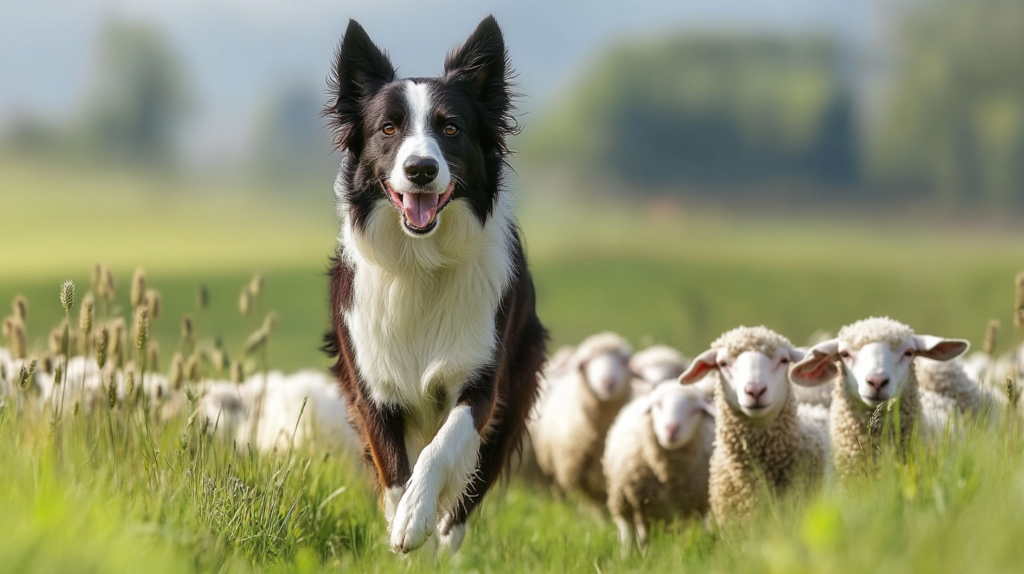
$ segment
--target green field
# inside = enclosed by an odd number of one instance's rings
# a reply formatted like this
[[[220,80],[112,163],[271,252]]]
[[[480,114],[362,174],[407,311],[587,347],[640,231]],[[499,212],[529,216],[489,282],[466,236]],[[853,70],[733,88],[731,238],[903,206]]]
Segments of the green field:
[[[365,475],[343,456],[313,447],[273,457],[259,457],[203,437],[182,418],[161,426],[123,408],[64,418],[52,426],[37,408],[8,405],[0,418],[0,514],[7,520],[0,541],[0,571],[37,572],[449,571],[658,572],[669,570],[779,572],[964,572],[1018,572],[1024,555],[1018,537],[1024,523],[1023,438],[1016,424],[971,429],[966,440],[930,451],[917,450],[906,464],[886,464],[874,479],[766,503],[759,520],[739,532],[710,532],[695,523],[656,530],[647,556],[619,559],[612,522],[579,500],[554,500],[546,490],[514,480],[487,499],[459,555],[438,565],[427,551],[405,562],[386,552],[383,520]],[[1024,231],[960,223],[954,218],[862,216],[844,212],[754,215],[669,203],[640,207],[613,201],[592,202],[557,193],[524,175],[520,212],[538,293],[540,315],[558,346],[601,330],[617,330],[638,346],[663,341],[693,355],[721,332],[739,324],[767,324],[800,343],[817,330],[829,331],[870,314],[890,314],[924,332],[979,341],[989,318],[1003,319],[1002,348],[1007,348],[1014,273],[1024,269]],[[64,315],[57,296],[60,282],[72,278],[83,295],[94,262],[108,263],[116,273],[119,306],[126,308],[129,279],[138,265],[163,296],[163,315],[153,325],[165,359],[177,343],[179,316],[192,312],[202,339],[220,336],[233,355],[270,310],[281,317],[268,349],[271,366],[290,370],[327,365],[317,346],[326,325],[326,265],[336,231],[329,184],[321,190],[276,190],[257,184],[193,182],[179,176],[162,181],[146,175],[93,173],[0,159],[0,303],[24,293],[30,300],[28,333],[32,348],[44,352],[49,331]],[[266,276],[265,290],[250,318],[239,316],[237,295],[257,270]],[[206,313],[194,307],[198,286],[208,286],[212,304]]]

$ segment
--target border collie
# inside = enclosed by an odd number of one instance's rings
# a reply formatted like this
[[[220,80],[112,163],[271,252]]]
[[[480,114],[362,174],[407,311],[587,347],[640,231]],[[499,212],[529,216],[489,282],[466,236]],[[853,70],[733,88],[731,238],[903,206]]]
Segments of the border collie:
[[[398,79],[390,61],[355,20],[350,22],[338,50],[330,84],[331,100],[325,111],[335,130],[337,147],[345,153],[335,185],[341,233],[330,273],[331,328],[324,349],[338,360],[333,368],[348,404],[351,419],[382,488],[392,550],[405,553],[421,546],[436,529],[441,545],[454,553],[464,538],[466,520],[519,448],[526,420],[537,394],[537,372],[544,358],[547,333],[536,316],[534,289],[520,241],[512,195],[502,187],[509,150],[504,139],[516,130],[509,81],[511,71],[501,31],[493,17],[486,17],[465,43],[448,54],[442,77]]]

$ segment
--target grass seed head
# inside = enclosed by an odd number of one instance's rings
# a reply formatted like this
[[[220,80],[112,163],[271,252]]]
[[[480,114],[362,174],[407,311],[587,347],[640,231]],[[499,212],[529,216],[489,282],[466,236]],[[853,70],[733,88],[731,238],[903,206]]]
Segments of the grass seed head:
[[[41,367],[44,372],[52,372],[54,369],[54,361],[51,355],[46,355],[41,360]]]
[[[244,372],[242,364],[238,361],[234,361],[231,363],[230,374],[230,378],[233,383],[237,384],[241,384],[244,380]]]
[[[114,279],[112,271],[107,267],[103,266],[103,276],[101,284],[102,288],[101,298],[109,302],[113,302],[116,298],[116,283]]]
[[[202,374],[200,353],[196,352],[191,355],[185,365],[185,372],[187,377],[190,382],[197,383],[202,380]]]
[[[78,400],[76,399],[73,405],[72,412],[72,416],[77,416],[78,414],[80,409],[80,405]]]
[[[93,293],[88,291],[83,298],[80,310],[79,325],[82,332],[87,338],[90,334],[92,329],[94,315],[95,299]]]
[[[181,340],[184,342],[189,342],[192,340],[194,331],[194,325],[192,317],[189,313],[182,316],[181,323]]]
[[[112,375],[109,382],[107,389],[107,393],[108,403],[110,408],[114,408],[117,403],[117,391],[116,376]]]
[[[249,290],[254,298],[258,298],[261,294],[264,282],[264,276],[260,273],[256,273],[252,278],[249,285]]]
[[[170,383],[172,388],[176,389],[180,389],[183,385],[185,377],[185,362],[182,354],[178,351],[172,358],[170,373]]]
[[[62,377],[63,373],[62,364],[58,363],[53,371],[54,374],[53,379],[53,386],[56,387],[60,385],[62,381]]]
[[[162,306],[162,298],[158,290],[152,289],[147,289],[145,296],[145,304],[149,311],[149,317],[153,320],[158,320],[161,314]]]
[[[130,402],[132,397],[135,390],[135,371],[134,366],[132,366],[128,368],[127,367],[125,376],[126,380],[126,402]]]
[[[32,360],[27,369],[24,365],[19,369],[18,386],[22,389],[26,389],[31,381],[33,380],[37,364],[37,360]]]
[[[27,298],[22,295],[17,295],[12,302],[12,308],[15,316],[19,318],[23,322],[27,322],[28,304]]]
[[[248,355],[255,353],[263,349],[265,346],[269,337],[269,333],[264,328],[260,328],[249,336],[243,348],[243,354]]]
[[[149,324],[148,309],[142,306],[136,314],[135,327],[135,341],[137,350],[141,353],[145,351],[148,345],[149,329]]]
[[[1024,327],[1024,272],[1022,272],[1017,275],[1015,280],[1016,286],[1015,308],[1014,317],[1014,325],[1019,328]]]
[[[137,308],[143,303],[146,292],[146,279],[144,270],[137,268],[134,273],[131,284],[130,291],[130,301],[133,308]]]
[[[209,294],[208,289],[206,285],[200,285],[197,290],[196,297],[196,302],[197,306],[200,310],[204,310],[208,308],[209,304]]]
[[[98,334],[97,347],[97,362],[100,369],[102,370],[105,365],[107,356],[109,342],[110,338],[108,328],[104,325]]]
[[[23,322],[15,317],[11,317],[9,325],[5,329],[6,332],[9,328],[9,334],[8,338],[10,342],[12,356],[16,359],[25,359],[27,356],[26,333],[25,326]],[[5,325],[8,323],[5,320]]]
[[[244,288],[240,294],[239,303],[239,309],[242,316],[248,316],[251,311],[252,307],[252,295],[248,288]]]
[[[279,319],[279,315],[275,312],[270,312],[266,317],[264,321],[262,329],[266,332],[268,336],[273,332],[277,325]]]
[[[988,322],[983,345],[983,352],[993,358],[997,345],[998,337],[998,333],[1000,326],[1000,321],[993,319]]]
[[[60,301],[66,312],[69,312],[71,307],[74,305],[75,298],[75,284],[70,280],[63,283],[60,290]]]

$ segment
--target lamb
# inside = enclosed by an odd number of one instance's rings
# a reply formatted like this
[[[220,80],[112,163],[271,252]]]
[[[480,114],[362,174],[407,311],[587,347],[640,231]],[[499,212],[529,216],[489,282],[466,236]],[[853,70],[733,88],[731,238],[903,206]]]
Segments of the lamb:
[[[763,326],[741,327],[725,333],[694,359],[679,381],[684,384],[692,384],[714,372],[716,387],[715,391],[716,427],[715,448],[710,460],[709,498],[712,515],[721,526],[743,520],[751,513],[764,486],[778,494],[802,481],[812,482],[820,479],[824,472],[828,443],[827,427],[822,416],[808,411],[799,412],[787,375],[790,364],[804,356],[783,336]]]
[[[608,433],[603,462],[608,494],[608,508],[618,527],[623,555],[629,553],[634,533],[642,550],[645,546],[648,528],[652,520],[668,521],[689,515],[706,513],[708,508],[709,461],[714,437],[714,414],[712,405],[695,389],[679,386],[674,378],[655,386],[649,394],[635,398],[623,408]]]
[[[571,367],[547,376],[546,395],[538,410],[538,419],[529,427],[540,470],[563,492],[579,490],[601,505],[605,502],[604,478],[601,463],[607,432],[619,411],[630,398],[630,375],[628,364],[631,354],[631,347],[624,339],[612,333],[602,333],[589,337],[580,344],[569,361]]]
[[[898,447],[904,449],[912,436],[912,430],[922,417],[921,394],[930,392],[919,389],[915,358],[921,357],[941,361],[948,361],[962,354],[969,346],[968,341],[915,334],[910,327],[887,317],[871,317],[843,327],[836,337],[813,346],[805,358],[792,368],[791,377],[796,384],[813,386],[826,383],[841,375],[834,386],[830,417],[831,450],[836,472],[848,476],[864,466],[873,437],[881,434],[881,428],[869,429],[869,422],[875,408],[893,398],[899,398],[899,412]],[[922,426],[927,434],[945,417],[931,415],[923,420]],[[943,402],[932,397],[926,397],[928,404]]]

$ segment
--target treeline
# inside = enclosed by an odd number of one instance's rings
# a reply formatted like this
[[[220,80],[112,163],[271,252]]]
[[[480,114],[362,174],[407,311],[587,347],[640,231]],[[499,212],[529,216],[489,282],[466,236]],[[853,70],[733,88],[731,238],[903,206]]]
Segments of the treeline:
[[[79,160],[102,166],[128,165],[150,169],[175,170],[183,165],[186,140],[190,131],[194,134],[201,108],[186,67],[162,29],[146,22],[114,19],[106,22],[99,33],[94,55],[94,69],[91,88],[70,119],[55,120],[45,117],[26,115],[15,118],[0,137],[0,147],[18,153],[71,161]],[[297,81],[283,81],[267,89],[254,113],[246,149],[232,155],[241,157],[241,164],[224,168],[242,168],[256,176],[286,179],[307,178],[329,181],[338,160],[330,154],[331,138],[319,116],[323,97],[318,87]]]
[[[745,193],[796,182],[823,195],[932,197],[948,205],[979,205],[994,209],[1024,206],[1024,0],[931,0],[900,16],[895,36],[887,46],[872,46],[872,58],[884,51],[882,70],[861,51],[845,48],[827,37],[692,35],[641,41],[611,50],[584,77],[560,104],[533,122],[520,144],[526,160],[564,167],[583,174],[616,177],[634,188],[700,194]]]

